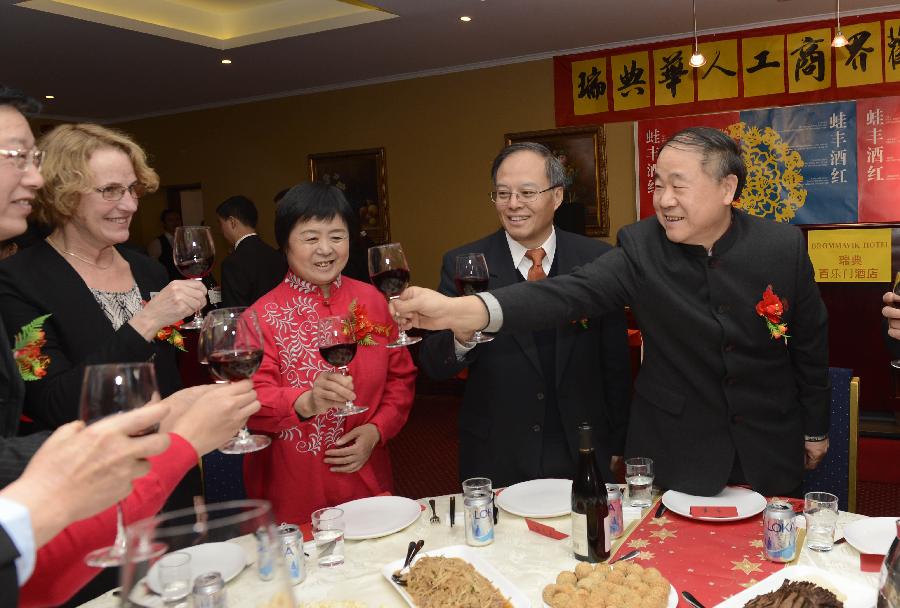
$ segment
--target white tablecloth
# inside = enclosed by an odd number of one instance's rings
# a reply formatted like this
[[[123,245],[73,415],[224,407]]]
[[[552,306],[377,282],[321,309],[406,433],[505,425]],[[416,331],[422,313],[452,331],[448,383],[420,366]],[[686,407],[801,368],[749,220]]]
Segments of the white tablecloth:
[[[453,528],[448,527],[449,496],[437,497],[437,511],[441,518],[441,524],[429,524],[430,511],[424,511],[418,520],[403,531],[383,538],[360,541],[346,541],[344,566],[332,569],[317,569],[314,560],[315,548],[307,544],[307,551],[312,557],[307,562],[307,580],[294,587],[295,597],[300,604],[329,600],[355,600],[371,608],[400,608],[407,605],[380,573],[382,566],[405,556],[409,540],[425,539],[424,551],[465,544],[465,532],[461,515],[462,498],[458,496],[456,502],[459,515]],[[528,596],[535,608],[541,607],[541,593],[544,586],[554,581],[560,571],[573,569],[578,562],[573,558],[570,538],[557,541],[529,531],[523,518],[501,511],[494,544],[477,548],[478,553]],[[803,548],[798,564],[823,568],[874,588],[877,584],[878,573],[862,573],[859,568],[859,553],[847,543],[840,543],[830,553],[819,553]],[[228,585],[229,608],[255,606],[253,588],[258,582],[254,566],[250,566]],[[118,600],[108,593],[83,606],[91,608],[114,608]],[[569,516],[540,520],[568,534],[570,530]],[[842,512],[838,521],[839,533],[842,526],[864,516]],[[255,557],[253,540],[245,537],[234,541],[244,545],[251,560]],[[626,525],[633,521],[626,512]]]

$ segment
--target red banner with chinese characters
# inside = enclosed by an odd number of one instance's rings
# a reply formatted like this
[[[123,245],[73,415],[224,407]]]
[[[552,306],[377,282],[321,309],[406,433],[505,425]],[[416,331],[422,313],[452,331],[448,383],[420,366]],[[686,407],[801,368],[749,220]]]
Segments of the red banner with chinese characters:
[[[900,97],[861,99],[857,103],[857,133],[858,183],[859,199],[858,204],[859,222],[866,223],[897,221],[900,217],[900,197],[897,192],[900,187]]]
[[[554,57],[554,78],[556,122],[559,127],[746,109],[750,108],[804,104],[850,98],[855,99],[900,94],[900,11],[844,17],[841,29],[850,42],[846,47],[836,49],[829,46],[834,33],[834,20],[826,20],[744,30],[739,33],[699,37],[700,50],[707,59],[705,65],[695,69],[689,66],[693,39],[683,39]]]

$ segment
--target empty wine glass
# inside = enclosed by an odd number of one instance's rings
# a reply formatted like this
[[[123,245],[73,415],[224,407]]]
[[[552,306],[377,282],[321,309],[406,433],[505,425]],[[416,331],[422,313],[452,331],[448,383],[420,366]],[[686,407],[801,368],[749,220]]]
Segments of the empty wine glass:
[[[318,325],[318,345],[321,356],[331,365],[337,368],[343,376],[348,376],[348,366],[356,354],[357,344],[355,337],[348,321],[338,316],[329,316],[320,319]],[[366,411],[368,407],[355,405],[352,400],[348,400],[342,407],[333,409],[337,416],[348,416]]]
[[[251,378],[258,369],[263,357],[263,337],[255,311],[242,307],[215,309],[206,314],[198,341],[204,346],[198,349],[198,356],[202,362],[204,355],[211,376],[218,382],[230,382]],[[264,435],[250,434],[246,426],[219,451],[228,454],[238,454],[258,451],[270,445],[271,439]]]
[[[81,419],[87,424],[91,424],[109,416],[123,413],[160,400],[153,363],[138,363],[90,365],[85,368],[79,406]],[[90,552],[85,557],[85,561],[88,565],[100,568],[123,565],[125,556],[126,542],[122,502],[116,504],[117,532],[113,545]],[[142,436],[157,432],[159,427],[158,423],[133,436]]]
[[[487,291],[489,280],[488,266],[483,254],[479,253],[469,253],[456,256],[456,268],[455,279],[457,290],[460,295],[466,296]],[[492,341],[495,337],[484,335],[481,330],[476,330],[470,341],[477,343],[484,343]]]
[[[174,235],[173,252],[173,259],[176,267],[182,275],[189,279],[201,280],[211,272],[215,254],[215,250],[211,230],[206,226],[181,226],[176,228]],[[200,310],[197,310],[192,321],[181,326],[182,329],[199,329],[202,325],[203,318]]]
[[[409,267],[400,243],[392,243],[369,248],[368,255],[369,274],[373,283],[389,300],[397,298],[405,290],[408,285],[410,277]],[[420,341],[422,337],[408,336],[405,331],[400,330],[396,341],[387,345],[388,348],[412,345]]]

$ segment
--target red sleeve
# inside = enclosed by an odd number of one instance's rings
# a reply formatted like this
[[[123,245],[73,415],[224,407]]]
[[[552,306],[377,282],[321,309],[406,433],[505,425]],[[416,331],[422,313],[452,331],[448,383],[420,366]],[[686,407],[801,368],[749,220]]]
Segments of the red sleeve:
[[[266,323],[260,323],[264,341],[263,358],[259,368],[253,378],[254,387],[261,405],[260,410],[249,419],[248,426],[255,430],[273,434],[295,426],[301,421],[294,409],[294,402],[306,389],[283,385],[283,377],[278,359],[279,349],[275,343],[271,329]],[[256,311],[261,317],[261,310]]]
[[[115,506],[94,516],[71,524],[38,551],[34,573],[22,588],[19,603],[20,607],[55,605],[63,603],[98,574],[100,570],[86,565],[83,558],[88,552],[112,544],[116,531],[116,517]],[[192,446],[180,436],[170,433],[171,443],[169,449],[161,455],[151,458],[151,472],[134,482],[133,490],[123,504],[125,523],[133,522],[155,515],[163,506],[165,501],[188,470],[197,465],[198,457]]]
[[[377,411],[369,421],[377,427],[380,433],[382,445],[397,435],[406,422],[413,403],[415,391],[415,383],[417,371],[407,348],[390,348],[389,353],[388,368],[382,400]],[[386,303],[383,298],[379,298],[385,317],[390,318]]]

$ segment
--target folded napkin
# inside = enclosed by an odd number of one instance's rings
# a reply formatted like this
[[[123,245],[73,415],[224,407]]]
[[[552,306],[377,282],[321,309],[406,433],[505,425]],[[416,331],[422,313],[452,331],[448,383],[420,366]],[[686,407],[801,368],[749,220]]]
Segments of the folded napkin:
[[[879,572],[886,556],[879,554],[868,554],[860,553],[860,570],[863,572]]]
[[[690,513],[692,517],[720,518],[737,517],[739,512],[735,506],[690,506]]]
[[[568,534],[563,533],[550,526],[541,523],[531,519],[527,518],[525,520],[529,530],[536,533],[556,540],[560,540],[568,537]]]

